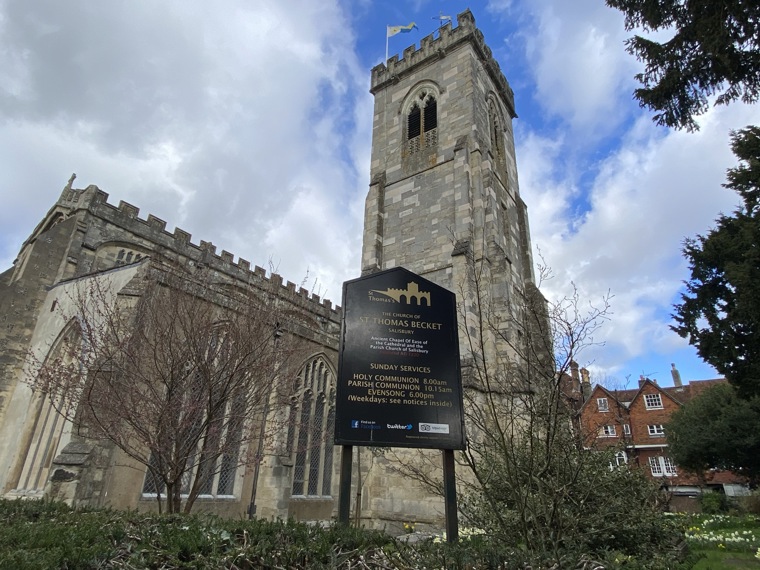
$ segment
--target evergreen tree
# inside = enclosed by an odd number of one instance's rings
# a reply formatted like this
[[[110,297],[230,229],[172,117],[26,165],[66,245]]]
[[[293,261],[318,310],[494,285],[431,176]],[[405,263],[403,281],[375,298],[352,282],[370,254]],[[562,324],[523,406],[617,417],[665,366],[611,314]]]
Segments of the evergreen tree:
[[[697,472],[702,472],[712,468],[720,468],[744,475],[755,482],[760,474],[760,396],[745,400],[738,397],[734,388],[729,384],[719,384],[702,393],[673,414],[667,428],[671,456],[679,466]]]
[[[760,394],[760,127],[748,127],[732,134],[732,150],[743,164],[728,171],[726,187],[739,193],[744,203],[730,216],[721,215],[716,222],[716,227],[703,236],[685,240],[684,253],[690,264],[691,274],[680,304],[676,304],[674,318],[677,324],[671,328],[696,347],[700,356],[712,365],[734,385],[743,397]]]
[[[606,4],[625,13],[626,30],[641,29],[646,32],[675,32],[667,41],[660,42],[637,35],[627,40],[627,51],[645,64],[645,70],[635,77],[644,87],[635,90],[634,95],[641,105],[655,111],[654,121],[660,125],[691,130],[699,128],[693,118],[708,109],[708,97],[717,94],[716,104],[726,104],[736,100],[754,104],[760,97],[760,2],[745,0],[606,0]]]

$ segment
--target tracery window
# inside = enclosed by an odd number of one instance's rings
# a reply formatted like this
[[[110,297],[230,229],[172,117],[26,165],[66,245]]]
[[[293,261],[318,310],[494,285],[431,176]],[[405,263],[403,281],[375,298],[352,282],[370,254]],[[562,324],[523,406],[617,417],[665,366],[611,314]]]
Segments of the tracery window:
[[[237,449],[228,449],[214,462],[208,465],[202,470],[205,475],[201,475],[203,479],[200,484],[199,497],[208,498],[231,497],[235,496],[235,478],[239,461],[239,454]],[[149,495],[153,497],[158,493],[164,495],[165,486],[163,481],[156,477],[155,478],[149,469],[146,473],[142,490],[143,495]],[[194,479],[199,473],[197,465],[193,466],[185,471],[182,479],[181,496],[188,496]],[[237,425],[229,424],[226,429],[242,430],[242,421]],[[157,466],[157,457],[152,453],[149,462],[153,466]],[[188,459],[188,463],[196,463],[201,458],[197,456]],[[239,432],[232,435],[230,439],[240,439]]]
[[[406,114],[406,135],[407,153],[412,154],[424,149],[434,147],[438,144],[437,102],[434,91],[430,88],[422,88],[414,96]]]
[[[331,437],[334,431],[335,413],[334,372],[324,356],[319,355],[307,362],[298,375],[294,387],[294,395],[292,399],[287,439],[288,450],[293,456],[293,471],[292,496],[332,496],[333,457],[334,447]]]
[[[150,254],[139,246],[126,244],[115,242],[102,244],[98,247],[93,264],[93,271],[105,270],[130,264],[139,261]]]
[[[503,180],[505,180],[506,172],[506,156],[504,144],[504,122],[494,97],[490,97],[488,101],[489,135],[491,149],[491,153],[495,169],[500,175]]]
[[[134,261],[136,262],[141,260],[143,256],[141,253],[136,253],[130,250],[120,249],[117,255],[116,260],[116,266],[132,263]]]
[[[235,482],[240,460],[240,447],[243,440],[244,420],[246,407],[245,398],[240,391],[246,387],[242,383],[224,395],[213,395],[214,400],[205,407],[192,403],[204,394],[208,385],[201,380],[202,376],[194,371],[187,385],[178,409],[186,416],[195,417],[186,429],[187,442],[198,441],[197,448],[184,462],[185,470],[182,477],[180,493],[183,497],[189,495],[195,479],[199,479],[198,496],[202,498],[235,497]],[[218,324],[209,339],[206,364],[223,369],[228,365],[231,348],[231,342],[223,324]],[[165,483],[147,469],[142,491],[143,495],[164,494]],[[154,467],[158,467],[157,453],[151,453],[149,464]],[[186,362],[186,370],[193,370],[193,364]],[[213,420],[209,419],[210,409],[215,410]],[[208,427],[213,423],[218,429]]]
[[[492,98],[488,103],[489,117],[490,138],[492,151],[495,156],[502,156],[504,151],[503,144],[503,135],[500,117],[495,103]]]
[[[42,493],[48,478],[52,462],[59,451],[69,442],[71,425],[56,410],[50,398],[45,394],[38,393],[34,395],[31,406],[29,436],[25,443],[24,462],[16,487],[16,493],[26,495],[37,495]],[[61,333],[52,348],[47,359],[61,359],[62,366],[77,365],[82,345],[81,329],[76,321],[71,321]]]

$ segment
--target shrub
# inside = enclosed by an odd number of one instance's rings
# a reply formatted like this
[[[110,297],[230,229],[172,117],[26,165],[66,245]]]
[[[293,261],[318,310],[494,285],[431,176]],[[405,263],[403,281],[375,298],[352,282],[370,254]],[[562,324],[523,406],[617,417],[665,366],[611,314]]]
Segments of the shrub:
[[[128,568],[135,570],[158,568],[165,570],[234,568],[238,570],[273,568],[324,570],[362,568],[366,570],[416,570],[420,568],[443,568],[457,570],[547,568],[552,565],[543,554],[512,546],[497,535],[463,531],[459,543],[453,544],[428,539],[412,544],[399,540],[380,532],[337,526],[321,527],[292,522],[255,520],[250,521],[226,520],[211,516],[163,516],[132,511],[90,510],[76,511],[59,503],[0,500],[0,570],[89,570],[97,568]],[[563,558],[562,568],[619,568],[655,570],[674,570],[679,567],[665,555],[651,552],[639,558],[618,552],[590,553],[575,552]]]
[[[706,514],[713,514],[724,513],[728,511],[729,505],[728,499],[724,494],[716,492],[706,492],[701,495],[700,502],[702,512]]]

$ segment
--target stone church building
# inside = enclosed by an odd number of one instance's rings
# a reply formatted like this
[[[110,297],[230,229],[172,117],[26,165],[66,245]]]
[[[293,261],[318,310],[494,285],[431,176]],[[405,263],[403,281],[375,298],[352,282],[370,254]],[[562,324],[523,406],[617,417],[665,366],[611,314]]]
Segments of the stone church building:
[[[13,266],[0,275],[0,490],[4,497],[57,497],[73,503],[140,509],[155,509],[144,467],[130,462],[119,450],[80,438],[42,395],[33,393],[23,378],[32,372],[27,356],[36,350],[45,359],[69,332],[59,309],[76,285],[106,276],[116,295],[134,295],[134,282],[146,267],[205,268],[220,282],[241,288],[272,287],[283,305],[299,317],[299,326],[285,332],[299,337],[307,348],[300,362],[289,364],[293,377],[282,380],[291,393],[289,416],[295,418],[291,434],[282,433],[271,449],[267,446],[258,463],[217,474],[194,508],[226,516],[289,517],[299,520],[330,520],[336,513],[340,453],[333,449],[331,434],[342,310],[305,290],[204,241],[194,243],[190,234],[178,228],[168,232],[165,222],[122,201],[116,207],[96,185],[76,190],[71,180],[53,207],[25,241]],[[512,121],[516,116],[512,91],[468,10],[434,34],[371,70],[371,92],[374,96],[371,177],[365,208],[361,275],[402,266],[456,293],[466,319],[459,324],[463,363],[472,358],[462,333],[472,324],[467,305],[475,295],[472,274],[487,275],[488,296],[501,306],[535,286],[526,206],[519,196]],[[361,466],[360,511],[363,524],[394,530],[409,521],[440,526],[444,502],[394,470],[387,456],[365,452]]]

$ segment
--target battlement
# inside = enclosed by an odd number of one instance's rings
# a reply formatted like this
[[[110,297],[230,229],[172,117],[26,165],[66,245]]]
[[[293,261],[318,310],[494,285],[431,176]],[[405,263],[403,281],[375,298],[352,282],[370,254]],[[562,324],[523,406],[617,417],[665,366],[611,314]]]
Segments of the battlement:
[[[439,29],[437,38],[432,34],[422,38],[419,49],[415,44],[404,49],[401,61],[397,55],[392,56],[385,64],[381,63],[372,69],[370,92],[374,95],[379,91],[410,73],[419,66],[443,57],[455,47],[466,42],[470,43],[484,62],[484,67],[506,105],[512,118],[516,117],[513,92],[492,53],[491,49],[486,45],[482,32],[476,28],[474,18],[469,9],[457,15],[457,27],[453,28],[450,21]]]
[[[306,302],[327,317],[340,320],[341,306],[333,306],[332,302],[308,291],[292,282],[283,280],[282,276],[272,272],[268,277],[265,269],[258,266],[251,267],[251,262],[239,257],[235,263],[234,255],[226,250],[216,253],[217,247],[211,242],[200,240],[197,245],[191,242],[192,234],[176,227],[173,232],[166,231],[166,221],[149,214],[146,219],[139,217],[140,212],[139,208],[122,200],[117,207],[108,202],[109,194],[101,190],[96,185],[91,185],[84,189],[74,189],[67,185],[56,205],[73,210],[86,209],[92,214],[137,236],[175,253],[179,257],[184,257],[196,264],[204,265],[213,270],[222,272],[246,283],[258,282],[262,285],[269,283],[280,290],[280,294],[294,301]]]

